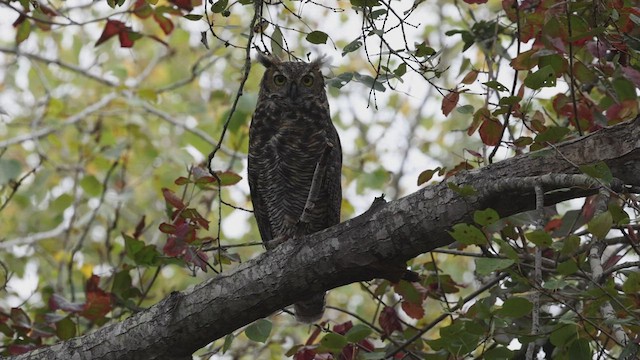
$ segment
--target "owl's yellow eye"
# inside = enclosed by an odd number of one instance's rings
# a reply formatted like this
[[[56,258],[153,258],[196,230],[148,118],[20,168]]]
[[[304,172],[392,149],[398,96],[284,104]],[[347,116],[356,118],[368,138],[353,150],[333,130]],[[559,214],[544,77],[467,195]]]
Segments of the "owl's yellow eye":
[[[286,83],[286,78],[285,76],[280,74],[275,74],[273,78],[275,84],[279,86],[284,85],[285,81]]]
[[[314,82],[314,77],[310,75],[306,75],[302,77],[301,81],[304,86],[310,87]]]

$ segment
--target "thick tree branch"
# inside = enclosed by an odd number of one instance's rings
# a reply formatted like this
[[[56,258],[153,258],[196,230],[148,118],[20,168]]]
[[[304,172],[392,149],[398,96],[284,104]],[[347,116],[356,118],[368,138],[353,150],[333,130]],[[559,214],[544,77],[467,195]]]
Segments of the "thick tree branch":
[[[517,190],[494,193],[492,185],[498,180],[513,177],[527,177],[555,173],[579,173],[575,166],[604,160],[616,178],[627,184],[640,185],[640,118],[538,152],[519,156],[476,170],[459,174],[440,184],[430,186],[401,199],[384,204],[381,208],[317,233],[284,243],[269,252],[183,292],[175,292],[158,304],[121,322],[103,327],[90,334],[19,356],[14,359],[71,359],[75,358],[108,359],[191,359],[190,354],[208,343],[304,298],[309,294],[380,276],[374,264],[403,261],[453,242],[448,232],[453,224],[472,221],[473,211],[491,207],[504,217],[535,208],[535,190]],[[555,189],[546,186],[545,203],[550,204],[570,198],[580,197],[598,190],[573,188]],[[451,189],[447,183],[472,186],[477,192],[472,197],[463,197]]]

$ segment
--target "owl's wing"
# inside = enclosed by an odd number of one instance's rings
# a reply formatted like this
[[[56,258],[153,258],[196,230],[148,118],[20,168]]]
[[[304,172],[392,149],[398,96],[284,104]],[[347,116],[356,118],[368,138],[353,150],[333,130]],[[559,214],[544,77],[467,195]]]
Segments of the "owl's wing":
[[[252,164],[252,155],[250,151],[249,158],[248,179],[253,207],[254,215],[256,219],[259,231],[263,242],[271,241],[273,237],[270,220],[268,216],[267,207],[263,200],[259,190],[260,188],[259,182],[261,169],[257,168],[255,164]]]
[[[341,180],[342,151],[340,141],[336,131],[333,128],[334,136],[331,140],[334,144],[334,148],[332,149],[330,163],[326,177],[326,183],[328,198],[329,196],[328,203],[327,226],[329,227],[340,223],[340,217],[342,197]]]

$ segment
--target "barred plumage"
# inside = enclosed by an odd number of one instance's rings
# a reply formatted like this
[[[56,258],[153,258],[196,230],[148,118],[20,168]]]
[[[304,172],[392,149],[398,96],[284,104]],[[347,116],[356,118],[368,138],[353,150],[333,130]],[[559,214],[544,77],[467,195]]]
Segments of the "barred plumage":
[[[251,123],[249,137],[248,177],[255,216],[262,239],[269,250],[268,242],[279,237],[293,238],[309,192],[315,168],[329,141],[333,146],[328,159],[325,177],[320,189],[320,195],[309,215],[310,220],[304,233],[313,233],[339,223],[340,219],[341,191],[340,181],[342,156],[339,138],[331,119],[322,75],[320,71],[321,61],[307,62],[283,62],[276,58],[260,54],[258,59],[266,68],[262,81],[257,105]],[[324,309],[324,293],[311,295],[307,300],[294,304],[296,318],[300,321],[309,323],[321,319]]]

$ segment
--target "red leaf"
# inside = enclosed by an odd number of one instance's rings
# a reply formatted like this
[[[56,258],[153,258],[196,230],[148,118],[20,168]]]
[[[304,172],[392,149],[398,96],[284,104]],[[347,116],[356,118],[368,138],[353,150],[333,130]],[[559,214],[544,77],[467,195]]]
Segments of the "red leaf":
[[[27,330],[31,329],[32,324],[29,317],[22,309],[18,308],[11,308],[11,319],[13,324],[12,327],[19,330]]]
[[[182,254],[186,249],[187,245],[185,241],[174,236],[170,236],[167,240],[167,242],[163,248],[163,253],[167,255],[167,256],[176,257]]]
[[[153,14],[153,17],[156,22],[162,29],[165,34],[168,35],[172,32],[174,28],[174,24],[171,20],[156,12],[156,13]]]
[[[614,104],[606,110],[606,116],[609,124],[612,125],[619,122],[630,119],[635,118],[638,114],[638,102],[634,99],[628,99],[630,100],[625,100],[620,103]]]
[[[145,226],[146,215],[143,215],[141,219],[137,225],[136,226],[133,236],[133,238],[138,239],[142,234],[144,230]]]
[[[184,259],[188,262],[193,264],[201,268],[205,272],[207,272],[207,264],[208,256],[202,251],[197,251],[191,246],[186,249],[184,255]]]
[[[423,318],[425,314],[424,309],[421,304],[418,304],[406,301],[402,301],[401,303],[401,307],[404,312],[410,317],[414,319],[418,320]]]
[[[20,14],[18,18],[16,19],[12,25],[15,29],[16,28],[26,20],[27,18],[24,14]]]
[[[179,197],[177,197],[173,191],[169,189],[165,188],[162,188],[163,195],[167,204],[172,206],[175,208],[180,209],[184,209],[186,206]]]
[[[479,109],[474,113],[471,125],[469,127],[467,130],[467,135],[469,136],[473,135],[482,123],[487,119],[491,118],[491,115],[489,110],[485,107]]]
[[[459,93],[456,91],[452,91],[444,97],[442,102],[441,109],[444,115],[448,116],[450,112],[454,109],[457,104],[459,100]]]
[[[185,177],[183,177],[182,176],[178,178],[173,182],[177,185],[183,185],[187,184],[191,182],[192,181]]]
[[[303,347],[298,350],[294,356],[294,360],[314,360],[316,355],[316,351],[312,349],[305,347]]]
[[[343,323],[334,325],[333,330],[335,332],[339,334],[344,335],[353,327],[353,325],[351,321],[348,321]]]
[[[473,70],[468,73],[465,76],[461,81],[461,83],[468,84],[472,84],[476,80],[478,75],[478,71],[477,70]]]
[[[492,146],[497,146],[500,142],[502,134],[502,124],[495,118],[492,117],[485,120],[480,127],[479,132],[482,141],[485,145]]]
[[[321,326],[315,327],[314,331],[313,332],[309,337],[305,343],[305,345],[312,345],[320,334],[320,332],[321,332],[325,322],[323,322],[322,321]]]
[[[103,319],[106,314],[111,311],[112,307],[111,295],[100,288],[99,283],[100,278],[96,275],[92,275],[87,282],[85,290],[86,296],[86,301],[83,310],[80,315],[90,320],[96,320]]]
[[[121,31],[119,34],[119,40],[122,48],[129,48],[133,47],[134,43],[134,41],[131,37],[131,32],[127,31]]]
[[[98,46],[108,40],[114,36],[118,34],[125,29],[126,29],[126,25],[120,21],[116,20],[107,20],[104,30],[100,37],[94,46]]]
[[[394,308],[390,307],[385,307],[380,314],[378,321],[384,332],[384,337],[390,336],[395,330],[402,331],[402,326],[397,314]]]
[[[37,348],[36,347],[36,346],[32,344],[20,345],[13,344],[8,346],[8,351],[10,355],[18,355],[27,353]]]
[[[545,225],[544,230],[546,232],[551,232],[561,227],[562,223],[562,219],[557,218],[551,220]]]

